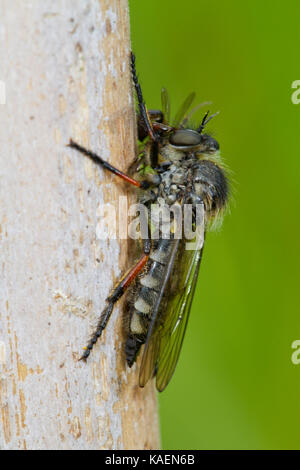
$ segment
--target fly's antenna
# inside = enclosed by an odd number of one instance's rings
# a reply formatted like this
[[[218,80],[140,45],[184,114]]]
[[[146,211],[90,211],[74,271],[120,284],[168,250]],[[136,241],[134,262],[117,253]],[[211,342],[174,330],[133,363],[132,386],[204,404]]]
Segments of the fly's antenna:
[[[203,118],[201,124],[196,130],[199,134],[201,134],[204,128],[210,120],[214,117],[220,113],[218,112],[217,112],[212,115],[208,118],[209,111],[207,111],[207,112]]]

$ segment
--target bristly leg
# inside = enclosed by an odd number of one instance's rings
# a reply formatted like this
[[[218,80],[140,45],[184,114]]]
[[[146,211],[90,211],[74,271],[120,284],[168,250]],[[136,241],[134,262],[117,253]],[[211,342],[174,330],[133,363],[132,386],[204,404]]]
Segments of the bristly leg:
[[[111,295],[107,299],[107,306],[103,311],[98,322],[96,329],[91,338],[83,354],[79,360],[86,360],[90,354],[93,347],[97,340],[101,335],[107,324],[112,312],[114,305],[123,294],[127,288],[144,267],[148,260],[151,247],[151,243],[150,239],[143,240],[144,250],[144,254],[138,262],[122,279]],[[77,150],[88,157],[97,164],[110,171],[133,185],[142,189],[146,189],[150,186],[149,182],[145,180],[140,182],[133,179],[111,165],[105,161],[100,156],[71,140],[68,146]]]
[[[91,338],[83,354],[79,360],[86,360],[90,354],[90,352],[105,328],[111,315],[114,305],[121,297],[123,295],[127,288],[145,266],[149,258],[150,246],[149,239],[144,242],[144,253],[140,259],[133,267],[121,280],[113,292],[107,299],[108,304],[102,313],[98,322],[96,329]]]
[[[132,77],[134,84],[137,96],[138,103],[140,115],[144,122],[148,133],[150,137],[153,141],[157,141],[158,137],[154,131],[153,128],[148,112],[146,108],[142,93],[141,87],[139,83],[136,71],[135,62],[135,56],[132,51],[131,54],[131,67]]]
[[[150,184],[147,180],[141,181],[137,181],[111,165],[95,153],[83,147],[71,139],[67,146],[76,150],[80,152],[89,158],[95,163],[114,174],[118,176],[127,182],[139,188],[144,189],[149,189]]]

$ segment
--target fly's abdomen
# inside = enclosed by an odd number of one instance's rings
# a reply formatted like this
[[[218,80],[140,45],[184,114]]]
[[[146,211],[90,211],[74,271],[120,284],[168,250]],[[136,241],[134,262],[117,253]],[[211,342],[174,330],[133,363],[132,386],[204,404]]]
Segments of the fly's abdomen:
[[[138,279],[138,288],[129,314],[130,318],[129,330],[129,334],[126,342],[125,351],[127,363],[131,367],[135,360],[140,348],[145,342],[154,307],[158,298],[165,271],[171,251],[173,240],[166,240],[160,239],[154,242],[153,251],[151,252],[147,267],[144,274]]]

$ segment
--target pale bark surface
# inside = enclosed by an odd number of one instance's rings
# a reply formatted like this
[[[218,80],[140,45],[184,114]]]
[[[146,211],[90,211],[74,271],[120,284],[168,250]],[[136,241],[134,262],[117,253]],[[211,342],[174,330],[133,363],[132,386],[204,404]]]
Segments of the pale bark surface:
[[[159,448],[156,397],[153,383],[142,389],[137,386],[138,366],[130,370],[125,366],[123,350],[124,338],[122,331],[122,301],[117,307],[102,338],[98,343],[86,364],[77,360],[104,305],[104,301],[117,278],[128,265],[127,241],[97,239],[96,232],[100,203],[117,201],[119,195],[127,196],[130,192],[123,183],[118,185],[115,177],[104,172],[78,153],[65,147],[70,137],[96,151],[118,168],[125,169],[133,157],[135,146],[134,107],[128,60],[130,50],[128,9],[127,0],[49,1],[2,0],[0,7],[0,79],[6,84],[6,104],[0,104],[1,122],[0,131],[1,153],[0,178],[0,415],[0,448],[5,449],[111,449]]]

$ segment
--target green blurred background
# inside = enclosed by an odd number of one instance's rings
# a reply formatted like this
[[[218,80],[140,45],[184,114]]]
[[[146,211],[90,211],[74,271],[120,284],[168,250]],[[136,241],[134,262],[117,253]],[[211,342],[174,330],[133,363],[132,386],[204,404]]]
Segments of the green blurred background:
[[[180,361],[170,386],[159,396],[163,449],[300,449],[300,367],[291,363],[292,342],[300,338],[299,297],[299,188],[300,164],[299,143],[300,105],[291,104],[292,82],[300,78],[300,51],[300,1],[222,0],[150,1],[130,0],[132,45],[137,57],[137,66],[146,101],[150,108],[160,108],[160,90],[163,85],[169,90],[174,113],[189,91],[196,91],[198,101],[213,100],[211,111],[221,110],[221,114],[211,122],[210,129],[220,143],[223,157],[233,172],[234,194],[230,214],[226,217],[221,232],[208,234],[198,285]],[[200,119],[203,114],[201,109],[196,115]]]

